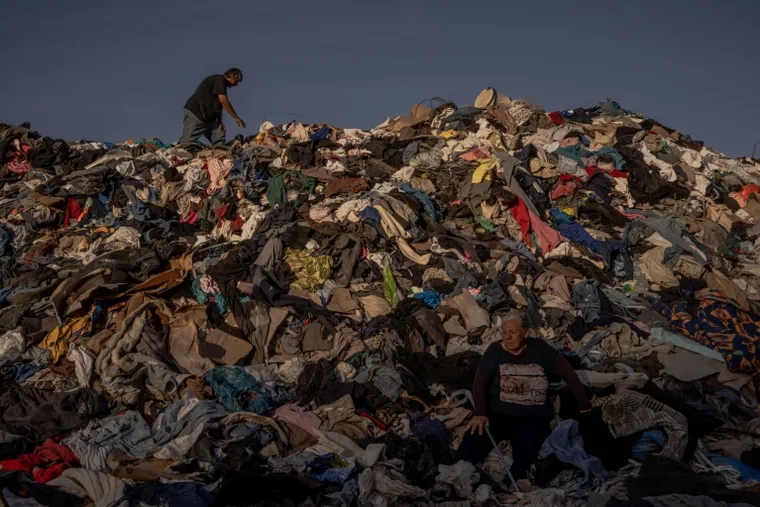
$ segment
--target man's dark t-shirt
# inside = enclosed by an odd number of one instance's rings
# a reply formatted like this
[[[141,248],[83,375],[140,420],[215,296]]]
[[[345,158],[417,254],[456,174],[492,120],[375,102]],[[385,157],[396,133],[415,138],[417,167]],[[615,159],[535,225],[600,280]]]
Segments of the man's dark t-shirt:
[[[184,107],[196,116],[200,120],[208,123],[221,121],[222,109],[222,105],[218,98],[219,95],[226,95],[227,91],[227,81],[222,74],[207,76],[199,85],[194,93],[187,101]]]
[[[559,352],[541,339],[528,338],[525,351],[518,356],[509,353],[497,342],[490,345],[482,357],[478,366],[478,372],[489,378],[488,389],[488,406],[490,410],[518,417],[552,417],[553,411],[548,394],[549,386],[549,376],[555,377],[559,356]]]

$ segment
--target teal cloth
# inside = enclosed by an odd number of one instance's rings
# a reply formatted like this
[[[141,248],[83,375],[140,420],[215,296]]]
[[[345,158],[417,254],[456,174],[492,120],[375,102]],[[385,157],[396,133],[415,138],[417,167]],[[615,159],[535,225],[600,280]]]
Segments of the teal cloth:
[[[208,295],[202,291],[200,284],[200,278],[195,278],[192,283],[192,289],[194,296],[198,303],[203,305],[208,304],[210,299]],[[217,293],[213,295],[215,304],[222,315],[226,313],[227,309],[227,305],[226,301],[221,293]]]
[[[221,366],[211,369],[204,375],[204,379],[220,402],[229,412],[251,412],[262,415],[271,410],[266,397],[258,382],[241,368],[234,366]]]
[[[554,151],[554,154],[563,156],[576,162],[580,167],[584,167],[586,165],[582,159],[596,155],[605,155],[611,157],[614,161],[617,170],[622,170],[625,166],[625,161],[622,155],[613,147],[606,146],[597,151],[591,151],[580,145],[575,145],[567,147],[561,147]]]

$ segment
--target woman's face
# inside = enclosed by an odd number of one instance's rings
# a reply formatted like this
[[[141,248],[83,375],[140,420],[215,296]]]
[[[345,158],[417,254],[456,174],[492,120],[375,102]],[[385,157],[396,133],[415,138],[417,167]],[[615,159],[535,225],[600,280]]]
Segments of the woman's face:
[[[525,339],[525,332],[519,319],[511,319],[503,322],[501,330],[502,332],[502,341],[504,348],[508,351],[519,351],[523,346]]]

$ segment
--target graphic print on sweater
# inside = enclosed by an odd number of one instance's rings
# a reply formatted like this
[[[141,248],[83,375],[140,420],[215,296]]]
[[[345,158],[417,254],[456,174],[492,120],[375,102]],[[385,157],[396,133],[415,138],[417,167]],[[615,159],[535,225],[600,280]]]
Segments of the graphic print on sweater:
[[[511,403],[522,405],[542,405],[546,403],[546,398],[549,385],[548,379],[545,374],[542,367],[538,364],[512,364],[506,363],[500,365],[500,399],[502,402]]]

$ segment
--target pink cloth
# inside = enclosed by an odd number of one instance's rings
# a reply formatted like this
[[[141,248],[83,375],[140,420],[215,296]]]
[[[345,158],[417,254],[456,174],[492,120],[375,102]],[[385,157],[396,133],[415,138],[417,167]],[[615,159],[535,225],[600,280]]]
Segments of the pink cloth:
[[[553,201],[561,197],[573,195],[577,187],[574,181],[570,180],[571,181],[560,181],[557,185],[551,192],[550,196]]]
[[[322,421],[317,416],[310,412],[304,411],[296,405],[288,404],[280,407],[276,410],[273,419],[283,421],[295,425],[299,427],[311,435],[316,436],[314,433],[314,429],[318,429]]]
[[[561,141],[560,142],[560,146],[563,147],[567,147],[577,145],[581,143],[580,139],[576,137],[569,137],[571,138],[566,138]]]
[[[486,149],[481,147],[477,147],[469,150],[459,155],[458,158],[461,160],[469,161],[473,161],[483,159],[490,157],[490,152]]]
[[[208,195],[223,187],[227,176],[230,172],[231,168],[226,166],[219,159],[209,159],[207,162],[206,167],[209,174],[209,180],[210,182],[207,191]]]

